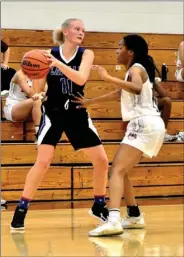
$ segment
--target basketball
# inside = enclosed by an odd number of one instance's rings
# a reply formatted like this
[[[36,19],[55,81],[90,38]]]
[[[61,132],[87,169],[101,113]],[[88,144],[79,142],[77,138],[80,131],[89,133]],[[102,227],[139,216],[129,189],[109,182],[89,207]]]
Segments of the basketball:
[[[33,80],[36,79],[40,79],[46,76],[49,71],[50,67],[49,68],[49,63],[42,50],[31,50],[24,55],[21,64],[21,68],[24,73],[31,79]]]

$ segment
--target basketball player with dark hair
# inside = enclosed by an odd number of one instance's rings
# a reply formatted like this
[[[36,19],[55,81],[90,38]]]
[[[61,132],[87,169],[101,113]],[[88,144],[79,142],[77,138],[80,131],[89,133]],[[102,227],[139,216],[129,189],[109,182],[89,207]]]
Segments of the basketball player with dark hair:
[[[102,103],[106,101],[116,101],[121,98],[121,103],[122,117],[124,121],[129,121],[126,133],[116,153],[111,167],[110,190],[110,198],[108,222],[100,226],[89,232],[89,236],[100,236],[117,235],[123,233],[123,228],[143,228],[145,224],[144,218],[140,211],[135,199],[132,185],[128,175],[129,171],[139,162],[142,156],[146,156],[150,158],[157,155],[162,145],[165,133],[165,126],[153,97],[153,84],[155,80],[155,74],[156,68],[152,58],[148,54],[148,46],[146,42],[141,36],[132,34],[124,37],[120,42],[117,52],[117,57],[118,63],[125,66],[127,71],[124,80],[110,76],[104,68],[99,66],[94,67],[98,72],[101,78],[109,83],[117,85],[116,91],[100,97],[92,99],[86,99],[82,96],[77,98],[74,102],[80,104],[78,108],[86,107],[91,104]],[[123,195],[127,205],[127,216],[121,220],[120,215],[120,210],[121,200]]]
[[[40,80],[40,84],[48,83],[47,97],[47,101],[42,104],[42,117],[40,127],[38,133],[38,152],[35,164],[30,170],[27,176],[23,193],[14,215],[11,225],[11,229],[19,230],[24,229],[24,221],[28,206],[48,169],[53,158],[56,145],[60,140],[62,133],[65,132],[74,149],[79,151],[81,148],[91,161],[94,167],[94,203],[89,213],[102,221],[106,221],[108,214],[108,209],[106,208],[105,197],[107,180],[108,162],[106,154],[96,130],[86,110],[84,109],[78,110],[75,103],[73,103],[74,97],[78,92],[84,96],[84,88],[85,84],[88,79],[94,58],[94,55],[92,51],[79,46],[84,39],[85,31],[83,22],[78,19],[69,19],[64,22],[61,28],[54,31],[54,41],[59,45],[44,53],[50,63],[51,68],[47,78]]]

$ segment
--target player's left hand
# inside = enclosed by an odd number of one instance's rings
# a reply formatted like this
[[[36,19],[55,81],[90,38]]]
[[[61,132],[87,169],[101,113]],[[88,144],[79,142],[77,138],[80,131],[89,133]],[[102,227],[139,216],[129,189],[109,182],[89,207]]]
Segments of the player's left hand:
[[[79,104],[76,108],[79,109],[83,108],[87,108],[87,107],[90,103],[90,99],[88,99],[84,98],[78,91],[77,95],[78,93],[78,96],[74,95],[73,96],[75,100],[72,100],[72,102]]]
[[[92,68],[92,70],[96,70],[97,71],[99,75],[102,80],[107,80],[109,75],[107,71],[105,70],[106,69],[101,66],[97,65],[93,65]]]

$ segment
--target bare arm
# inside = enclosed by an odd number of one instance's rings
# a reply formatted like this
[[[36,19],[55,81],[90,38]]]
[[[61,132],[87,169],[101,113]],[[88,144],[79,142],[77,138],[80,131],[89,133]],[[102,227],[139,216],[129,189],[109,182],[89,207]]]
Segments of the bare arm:
[[[3,63],[4,65],[8,65],[10,53],[10,49],[9,47],[6,51],[6,52],[3,53]]]
[[[78,109],[83,108],[85,108],[89,106],[90,105],[106,102],[107,101],[120,100],[121,92],[121,90],[117,90],[115,91],[110,93],[96,98],[88,99],[84,98],[83,96],[79,94],[79,96],[74,96],[75,100],[71,101],[79,104],[81,104],[77,106]]]
[[[94,53],[90,50],[85,50],[85,52],[83,54],[82,61],[80,65],[79,70],[77,71],[71,68],[58,60],[51,55],[49,54],[45,55],[48,57],[48,61],[51,61],[51,66],[57,67],[64,75],[77,84],[82,86],[83,85],[85,84],[89,76],[90,72],[94,59]]]
[[[20,69],[14,76],[12,79],[13,82],[18,84],[23,91],[25,92],[28,97],[32,97],[34,94],[34,90],[28,86],[26,78],[24,74]]]
[[[112,92],[99,97],[91,99],[89,99],[90,101],[90,105],[93,104],[101,103],[105,102],[110,101],[120,100],[121,92],[121,90],[117,90]]]
[[[160,98],[161,97],[162,98],[167,96],[164,90],[161,86],[159,82],[157,81],[155,81],[153,85],[153,89],[156,91]]]
[[[132,82],[122,80],[118,78],[110,76],[104,68],[100,66],[97,65],[93,67],[95,68],[93,69],[97,70],[101,78],[102,79],[110,83],[112,83],[116,85],[121,89],[125,89],[124,90],[133,94],[140,94],[141,90],[142,90],[143,80],[143,69],[142,69],[139,67],[132,67],[130,70],[129,74],[131,81]]]
[[[33,80],[33,88],[35,93],[46,92],[47,90],[47,86],[48,88],[46,81],[46,77],[44,77],[44,78],[36,80]]]

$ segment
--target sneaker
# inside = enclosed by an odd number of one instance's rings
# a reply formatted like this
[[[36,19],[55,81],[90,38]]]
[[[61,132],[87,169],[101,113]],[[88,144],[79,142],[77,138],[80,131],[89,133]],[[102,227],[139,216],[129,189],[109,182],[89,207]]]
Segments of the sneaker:
[[[184,132],[179,132],[177,136],[178,136],[177,141],[181,141],[179,142],[184,141]]]
[[[25,229],[24,225],[24,221],[27,211],[27,209],[23,209],[18,206],[17,207],[14,214],[13,219],[11,223],[11,229],[14,230],[23,230]]]
[[[123,228],[128,228],[126,229],[133,228],[144,228],[146,226],[144,218],[144,214],[143,213],[138,217],[132,217],[128,216],[128,215],[123,218],[122,219],[121,223]]]
[[[92,207],[89,211],[89,214],[94,217],[103,222],[103,223],[106,222],[109,215],[109,213],[106,203],[102,204],[94,203]]]
[[[4,211],[7,210],[7,206],[5,205],[1,205],[0,210],[0,211]]]
[[[9,91],[8,90],[5,90],[1,91],[1,96],[2,98],[6,98],[9,94]]]
[[[117,219],[118,220],[111,222],[113,221],[108,221],[104,224],[99,226],[93,230],[89,232],[89,236],[94,237],[108,236],[119,235],[123,233],[123,229],[121,223],[121,221]]]
[[[178,138],[178,134],[176,135],[170,135],[166,133],[164,137],[164,142],[172,142],[177,140]]]
[[[6,200],[5,200],[1,198],[1,205],[5,205],[6,204]]]

